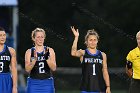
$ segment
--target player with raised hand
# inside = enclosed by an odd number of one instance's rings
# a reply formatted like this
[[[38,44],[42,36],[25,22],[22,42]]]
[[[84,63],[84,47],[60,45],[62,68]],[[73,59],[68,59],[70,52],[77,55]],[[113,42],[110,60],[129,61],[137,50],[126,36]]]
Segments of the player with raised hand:
[[[71,50],[71,55],[77,57],[79,57],[81,62],[82,69],[82,73],[81,88],[80,87],[81,93],[111,93],[110,90],[110,83],[109,76],[107,68],[107,58],[105,53],[97,49],[97,44],[99,40],[99,37],[97,33],[94,29],[90,30],[88,30],[87,35],[85,37],[85,43],[87,47],[85,50],[79,49],[81,50],[77,50],[77,46],[79,35],[79,31],[73,27],[71,27],[71,29],[74,35],[74,39],[73,44]]]

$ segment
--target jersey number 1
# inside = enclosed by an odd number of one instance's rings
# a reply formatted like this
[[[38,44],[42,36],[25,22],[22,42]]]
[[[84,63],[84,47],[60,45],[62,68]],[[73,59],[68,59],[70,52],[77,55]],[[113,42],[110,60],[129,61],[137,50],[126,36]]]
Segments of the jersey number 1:
[[[95,70],[95,64],[93,64],[93,75],[96,75]]]

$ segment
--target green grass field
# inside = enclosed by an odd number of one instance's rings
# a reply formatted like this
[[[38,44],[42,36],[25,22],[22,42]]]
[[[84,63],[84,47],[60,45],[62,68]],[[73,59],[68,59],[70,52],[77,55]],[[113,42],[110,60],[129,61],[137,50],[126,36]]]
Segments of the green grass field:
[[[63,91],[58,91],[55,93],[81,93],[78,91],[73,91],[75,90],[67,91],[69,90],[65,91],[67,90]],[[111,93],[127,93],[127,91],[125,90],[111,90]]]

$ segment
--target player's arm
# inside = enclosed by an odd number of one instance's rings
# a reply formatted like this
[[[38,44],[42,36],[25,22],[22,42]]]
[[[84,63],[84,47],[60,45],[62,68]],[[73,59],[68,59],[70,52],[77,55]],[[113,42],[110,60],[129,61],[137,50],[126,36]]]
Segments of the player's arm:
[[[36,52],[33,54],[35,55],[31,60],[31,49],[28,49],[25,54],[25,68],[26,72],[30,73],[29,72],[31,71],[35,64],[37,60]]]
[[[73,44],[71,50],[71,55],[77,57],[81,57],[82,56],[84,51],[82,50],[77,50],[77,45],[79,36],[79,32],[77,28],[76,30],[74,27],[71,27],[71,29],[75,37],[74,38]]]
[[[106,93],[110,93],[110,81],[108,72],[107,63],[107,58],[105,53],[103,52],[102,51],[103,61],[103,65],[102,72],[103,70],[103,75],[107,89],[106,88]]]
[[[129,78],[131,78],[133,73],[132,66],[132,62],[131,61],[127,61],[126,64],[126,72]]]
[[[51,48],[50,47],[48,52],[50,53],[47,55],[49,57],[45,59],[48,59],[46,61],[49,67],[52,71],[55,71],[57,66],[56,65],[56,59],[54,50]]]
[[[127,56],[126,59],[127,60],[126,65],[126,74],[129,75],[127,76],[131,78],[133,73],[132,64],[132,60],[131,62],[132,58],[132,54],[131,56],[132,52],[130,51]]]
[[[15,93],[17,93],[17,79],[18,81],[17,76],[17,64],[16,53],[14,49],[10,47],[9,46],[9,50],[11,55],[11,71],[13,83],[13,87],[12,91]]]

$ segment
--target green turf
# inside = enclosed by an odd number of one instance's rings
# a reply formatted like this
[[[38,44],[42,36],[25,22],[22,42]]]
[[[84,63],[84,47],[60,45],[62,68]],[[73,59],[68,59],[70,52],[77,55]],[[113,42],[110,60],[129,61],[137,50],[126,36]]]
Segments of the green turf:
[[[70,91],[66,90],[64,91],[56,91],[56,93],[81,93],[79,91],[69,90]],[[112,90],[111,93],[127,93],[127,91],[125,90]]]
[[[70,91],[71,90],[67,91],[69,90],[65,91],[67,90],[63,91],[56,91],[56,93],[79,93],[79,91],[72,91],[74,90]]]

